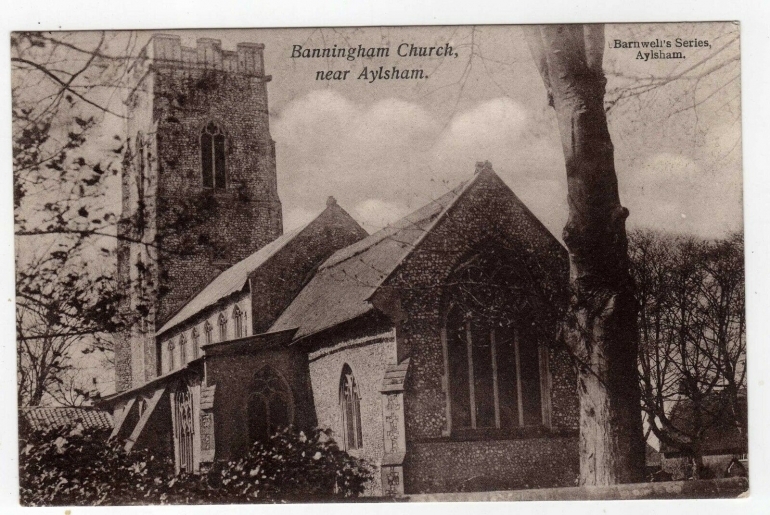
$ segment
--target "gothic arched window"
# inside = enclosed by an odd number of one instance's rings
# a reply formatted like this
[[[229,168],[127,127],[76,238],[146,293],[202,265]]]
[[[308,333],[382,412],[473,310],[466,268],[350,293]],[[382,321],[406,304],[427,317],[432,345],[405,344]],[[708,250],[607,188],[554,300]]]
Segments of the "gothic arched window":
[[[528,275],[522,273],[530,264],[516,259],[510,249],[490,242],[457,268],[446,282],[446,307],[442,337],[448,386],[446,403],[448,430],[508,429],[549,424],[548,355],[546,347],[540,344],[548,335],[541,329],[551,320],[539,312],[547,309],[538,303],[539,290],[529,282]]]
[[[205,342],[205,344],[211,344],[213,340],[212,335],[213,331],[213,327],[211,323],[207,320],[204,324]]]
[[[219,341],[227,341],[227,319],[224,313],[220,313],[218,320],[219,332]]]
[[[340,403],[342,416],[344,445],[345,450],[362,448],[362,434],[360,408],[360,397],[357,385],[351,369],[346,363],[342,371],[340,382]]]
[[[511,428],[543,424],[541,392],[541,354],[536,342],[525,337],[524,333],[510,325],[493,325],[475,314],[464,312],[455,306],[448,311],[445,328],[451,424],[453,428],[461,429],[494,428]]]
[[[179,343],[180,351],[180,366],[184,366],[187,362],[187,340],[184,332],[180,337]]]
[[[209,122],[202,130],[200,141],[201,143],[201,155],[203,186],[208,188],[225,189],[226,185],[225,144],[225,137],[224,133],[218,125],[213,122]]]
[[[278,430],[293,424],[293,400],[290,388],[286,381],[271,367],[267,366],[257,372],[253,377],[251,391],[248,402],[249,436],[251,442],[258,441],[265,441]]]
[[[175,345],[173,340],[172,340],[168,342],[169,362],[169,370],[171,371],[175,370],[176,366],[175,361]]]
[[[199,356],[200,336],[197,327],[194,327],[191,332],[192,344],[192,355],[193,359],[197,359]]]
[[[233,310],[232,316],[234,323],[234,338],[240,338],[246,336],[246,313],[244,312],[236,305]]]

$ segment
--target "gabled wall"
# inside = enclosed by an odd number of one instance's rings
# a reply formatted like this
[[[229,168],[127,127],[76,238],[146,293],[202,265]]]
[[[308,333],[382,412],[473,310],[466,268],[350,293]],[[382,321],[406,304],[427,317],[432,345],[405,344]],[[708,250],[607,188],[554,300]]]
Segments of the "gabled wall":
[[[336,251],[352,244],[367,236],[366,231],[330,196],[325,210],[262,266],[252,273],[249,278],[252,295],[252,316],[254,333],[258,334],[267,331],[284,310],[311,278],[317,267]]]
[[[342,447],[344,441],[342,411],[340,400],[340,383],[343,366],[348,364],[355,378],[360,396],[360,409],[363,447],[348,452],[367,461],[374,467],[374,479],[367,487],[366,494],[371,495],[383,495],[380,467],[385,451],[384,440],[383,395],[379,392],[387,366],[395,363],[395,331],[387,322],[370,318],[365,318],[355,323],[341,326],[332,331],[320,334],[313,338],[314,345],[308,356],[310,377],[319,427],[331,429],[335,440]]]
[[[526,271],[544,284],[554,285],[557,295],[549,302],[565,304],[568,285],[568,265],[566,251],[488,167],[481,167],[481,174],[407,257],[386,282],[386,288],[399,296],[399,312],[404,315],[397,327],[399,354],[410,358],[409,373],[404,394],[407,449],[404,471],[406,493],[550,486],[571,486],[578,473],[578,403],[575,374],[566,351],[555,343],[557,320],[532,319],[553,329],[554,341],[541,342],[549,347],[550,380],[548,386],[551,427],[494,434],[461,435],[449,430],[447,415],[447,383],[441,334],[443,322],[443,283],[457,266],[484,241],[496,238],[514,251],[524,253],[534,266]],[[531,319],[523,319],[519,323],[531,323]]]

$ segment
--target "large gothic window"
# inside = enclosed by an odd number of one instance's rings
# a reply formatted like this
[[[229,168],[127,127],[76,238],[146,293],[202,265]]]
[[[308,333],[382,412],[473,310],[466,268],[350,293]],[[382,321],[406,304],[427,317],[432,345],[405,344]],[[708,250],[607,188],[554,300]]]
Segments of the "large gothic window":
[[[362,434],[360,408],[360,397],[357,384],[351,369],[346,363],[342,371],[340,382],[340,402],[343,426],[343,442],[345,450],[352,449],[358,449],[362,447]]]
[[[501,247],[488,247],[461,265],[447,281],[445,321],[442,334],[445,353],[448,429],[454,432],[466,430],[499,430],[548,425],[547,384],[547,350],[538,343],[545,338],[540,329],[548,326],[548,320],[537,314],[543,311],[531,298],[537,294],[533,286],[523,278],[529,277],[525,263],[516,261],[509,250]]]
[[[479,316],[463,312],[455,306],[448,312],[445,330],[448,355],[448,369],[452,427],[456,429],[505,428],[543,425],[541,402],[540,353],[536,342],[526,338],[524,333],[511,325],[493,325]]]
[[[226,185],[225,144],[225,137],[224,133],[218,125],[213,122],[209,122],[202,131],[200,140],[201,144],[201,156],[203,180],[203,186],[208,188],[225,189]]]
[[[293,400],[290,388],[286,381],[270,367],[266,366],[254,375],[251,388],[252,392],[248,401],[249,438],[251,442],[258,441],[264,441],[280,429],[291,425],[293,421]]]

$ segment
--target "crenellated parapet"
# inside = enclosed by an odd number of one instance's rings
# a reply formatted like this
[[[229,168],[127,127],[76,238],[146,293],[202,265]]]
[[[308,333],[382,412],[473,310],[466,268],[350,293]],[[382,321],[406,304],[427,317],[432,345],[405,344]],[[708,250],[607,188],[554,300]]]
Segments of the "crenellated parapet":
[[[194,69],[208,69],[259,77],[264,77],[263,44],[255,43],[238,43],[235,51],[223,50],[219,39],[199,38],[195,47],[182,46],[180,37],[175,35],[161,34],[155,34],[148,48],[150,57],[157,66],[163,66]]]

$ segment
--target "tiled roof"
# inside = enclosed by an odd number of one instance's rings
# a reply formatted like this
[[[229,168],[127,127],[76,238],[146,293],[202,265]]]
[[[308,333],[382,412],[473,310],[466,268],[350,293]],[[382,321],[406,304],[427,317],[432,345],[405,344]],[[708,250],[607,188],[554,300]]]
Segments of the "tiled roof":
[[[476,179],[476,176],[395,223],[335,253],[322,264],[316,274],[272,326],[270,332],[298,328],[294,338],[301,338],[358,317],[370,311],[372,306],[368,299],[382,283],[409,254],[451,206]]]
[[[186,304],[167,322],[157,331],[156,336],[161,334],[192,317],[230,295],[239,291],[244,288],[250,274],[261,266],[306,228],[309,223],[281,236],[251,255],[224,271],[218,276]]]
[[[113,425],[112,417],[108,412],[90,407],[27,407],[19,409],[19,414],[32,430],[46,430],[61,427],[82,425],[84,428],[111,429]]]

